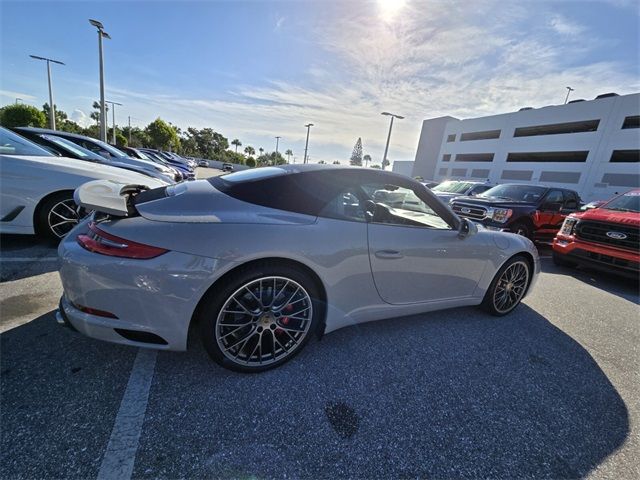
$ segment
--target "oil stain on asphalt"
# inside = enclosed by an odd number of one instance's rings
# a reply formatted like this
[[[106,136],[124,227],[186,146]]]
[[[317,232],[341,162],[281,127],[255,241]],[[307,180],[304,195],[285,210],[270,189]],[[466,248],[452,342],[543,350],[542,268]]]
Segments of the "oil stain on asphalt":
[[[344,402],[328,402],[325,406],[325,413],[331,426],[337,434],[345,438],[350,438],[358,431],[359,425],[359,418],[354,409]]]

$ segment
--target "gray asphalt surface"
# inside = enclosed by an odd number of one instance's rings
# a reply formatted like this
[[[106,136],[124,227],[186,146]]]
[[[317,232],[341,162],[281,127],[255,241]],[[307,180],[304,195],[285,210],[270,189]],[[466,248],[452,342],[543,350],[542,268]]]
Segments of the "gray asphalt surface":
[[[558,269],[545,257],[542,275],[534,292],[511,315],[496,320],[471,307],[383,321],[340,330],[310,343],[296,359],[278,369],[257,375],[243,375],[225,371],[210,361],[198,343],[189,353],[159,352],[133,471],[133,478],[343,478],[571,478],[634,479],[640,477],[639,296],[637,283],[590,271]],[[31,238],[2,236],[0,391],[1,395],[0,474],[3,478],[96,478],[137,351],[89,339],[56,325],[53,315],[61,290],[53,261],[11,262],[13,258],[55,257],[54,249]]]

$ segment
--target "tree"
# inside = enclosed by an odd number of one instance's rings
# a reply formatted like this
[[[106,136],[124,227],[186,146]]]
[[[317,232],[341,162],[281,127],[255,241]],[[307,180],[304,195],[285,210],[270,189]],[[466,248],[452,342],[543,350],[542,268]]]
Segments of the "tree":
[[[381,169],[381,166],[379,164],[375,164],[371,166],[371,168],[376,169]]]
[[[84,133],[84,129],[74,121],[70,120],[65,112],[58,109],[57,105],[54,104],[56,124],[56,129],[62,131],[73,133],[82,134]],[[49,123],[49,114],[50,108],[48,103],[45,103],[42,108],[42,111],[45,117],[47,124]]]
[[[255,155],[255,149],[251,146],[247,146],[246,148],[245,146],[244,153],[249,157]]]
[[[188,139],[193,139],[197,146],[197,155],[203,158],[214,159],[218,159],[229,146],[228,139],[219,133],[210,128],[204,128],[200,130],[192,127],[189,127],[186,134]]]
[[[327,163],[323,160],[318,161],[320,162],[316,162],[319,164],[325,164]]]
[[[362,142],[360,137],[359,137],[354,147],[350,160],[350,164],[356,166],[361,166],[362,164],[363,155],[362,148]]]
[[[382,167],[383,171],[390,163],[389,160],[385,158],[382,163]]]
[[[145,130],[146,134],[148,135],[152,146],[156,148],[164,150],[169,149],[179,149],[179,138],[174,128],[159,117],[148,125]]]
[[[256,160],[254,157],[250,156],[246,159],[245,165],[246,164],[248,167],[253,168],[256,166]]]
[[[9,128],[26,126],[43,128],[46,124],[46,119],[43,112],[32,106],[23,104],[13,104],[0,108],[0,125]]]
[[[230,143],[235,146],[235,151],[237,154],[237,151],[238,147],[242,146],[242,144],[239,139],[236,138]]]
[[[243,165],[245,164],[245,157],[240,153],[235,152],[231,151],[225,151],[217,157],[220,161]]]
[[[261,147],[259,148],[260,156],[262,156],[264,152],[264,151],[263,147]]]
[[[369,166],[368,165],[371,160],[371,156],[369,154],[365,154],[367,155],[364,155],[363,159],[365,163],[365,166]]]
[[[287,157],[287,163],[290,163],[290,158],[293,154],[292,150],[291,149],[287,149],[285,152],[285,154]]]
[[[98,101],[94,101],[91,107],[95,110],[90,114],[90,118],[91,118],[96,121],[96,125],[99,125],[100,117],[100,104]],[[105,122],[107,122],[107,116],[109,109],[107,104],[105,104]]]
[[[332,162],[334,163],[332,164],[336,165],[340,165],[340,161],[336,160]]]

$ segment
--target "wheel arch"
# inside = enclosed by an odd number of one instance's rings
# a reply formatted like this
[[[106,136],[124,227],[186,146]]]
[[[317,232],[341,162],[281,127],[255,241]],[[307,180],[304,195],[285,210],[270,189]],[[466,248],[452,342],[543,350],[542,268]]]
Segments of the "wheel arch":
[[[51,192],[40,198],[33,210],[33,215],[32,220],[34,231],[38,236],[43,233],[38,231],[38,218],[41,209],[44,203],[51,198],[57,195],[65,193],[69,193],[72,199],[75,190],[73,189],[65,188]]]
[[[299,261],[284,257],[266,257],[247,261],[238,265],[226,272],[210,285],[200,298],[192,314],[189,325],[189,329],[187,348],[189,348],[194,338],[194,330],[197,326],[198,320],[206,298],[213,293],[218,285],[222,284],[230,278],[240,272],[259,266],[273,264],[284,265],[301,270],[310,277],[320,293],[320,321],[317,328],[316,334],[318,338],[321,338],[325,330],[326,325],[327,305],[327,292],[324,284],[317,273],[309,266]]]

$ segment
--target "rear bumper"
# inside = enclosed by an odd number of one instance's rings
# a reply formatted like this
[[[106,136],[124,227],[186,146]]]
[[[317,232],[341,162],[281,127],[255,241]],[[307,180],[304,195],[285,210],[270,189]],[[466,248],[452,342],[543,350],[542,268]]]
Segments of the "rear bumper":
[[[636,252],[627,251],[613,247],[581,241],[572,236],[567,236],[558,234],[553,242],[553,250],[555,255],[560,255],[568,261],[581,265],[588,266],[601,270],[620,274],[636,278],[640,275],[640,254]]]

